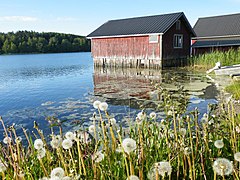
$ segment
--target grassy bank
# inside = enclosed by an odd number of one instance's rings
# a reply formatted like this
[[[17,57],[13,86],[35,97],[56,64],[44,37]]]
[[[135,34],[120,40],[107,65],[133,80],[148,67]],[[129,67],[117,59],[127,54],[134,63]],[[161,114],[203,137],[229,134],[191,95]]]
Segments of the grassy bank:
[[[208,69],[214,67],[216,62],[221,62],[221,65],[224,66],[238,64],[240,64],[240,49],[236,51],[236,50],[231,49],[231,50],[225,52],[217,51],[197,56],[192,57],[189,59],[190,65],[191,66],[195,66],[200,68],[204,68]]]
[[[0,170],[2,179],[71,179],[111,179],[127,180],[148,179],[152,180],[165,179],[240,179],[240,173],[239,169],[240,155],[240,117],[235,114],[230,101],[227,105],[220,105],[217,113],[214,105],[209,106],[209,112],[199,119],[199,113],[197,109],[190,113],[186,113],[186,108],[188,101],[180,87],[179,91],[179,95],[176,99],[171,92],[169,92],[158,86],[158,92],[163,97],[163,101],[158,106],[163,107],[166,115],[165,119],[159,119],[155,112],[147,114],[143,111],[139,113],[129,121],[127,125],[123,127],[114,120],[114,115],[108,107],[108,103],[96,101],[92,104],[96,110],[87,129],[79,127],[80,131],[63,133],[61,123],[58,122],[59,131],[54,132],[52,128],[52,134],[45,134],[39,129],[37,124],[34,125],[35,130],[33,134],[23,129],[27,145],[24,146],[21,139],[16,133],[15,126],[5,127],[4,120],[0,119],[0,121],[5,132],[5,138],[1,144],[0,159]]]
[[[240,100],[240,81],[234,81],[224,89],[226,90],[226,91],[232,94],[234,99],[239,100]]]

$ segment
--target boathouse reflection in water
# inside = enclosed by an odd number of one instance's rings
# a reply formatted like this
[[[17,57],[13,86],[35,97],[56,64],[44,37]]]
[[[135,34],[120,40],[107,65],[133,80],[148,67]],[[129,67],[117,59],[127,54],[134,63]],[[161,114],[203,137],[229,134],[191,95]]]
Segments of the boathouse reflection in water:
[[[106,98],[109,103],[113,105],[126,105],[132,108],[138,108],[142,105],[148,108],[154,108],[161,99],[155,92],[154,84],[157,83],[161,84],[162,87],[167,89],[171,91],[176,91],[177,89],[176,85],[177,83],[184,86],[184,88],[189,96],[191,103],[191,99],[197,99],[193,97],[201,98],[203,102],[205,98],[206,99],[216,99],[218,92],[214,84],[208,81],[208,79],[201,73],[190,72],[185,70],[173,69],[162,70],[146,69],[124,68],[96,68],[95,66],[93,79],[94,85],[94,96],[100,96]]]

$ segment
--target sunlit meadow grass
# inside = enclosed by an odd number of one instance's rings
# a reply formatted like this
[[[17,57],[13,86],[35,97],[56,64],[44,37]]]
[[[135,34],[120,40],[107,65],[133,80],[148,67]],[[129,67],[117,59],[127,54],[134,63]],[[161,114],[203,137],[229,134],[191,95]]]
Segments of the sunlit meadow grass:
[[[240,100],[240,81],[234,81],[224,89],[226,90],[226,91],[232,94],[234,99]]]
[[[184,94],[183,88],[180,88],[177,98],[170,92],[165,90],[158,86],[157,88],[162,101],[158,107],[163,107],[166,114],[165,119],[160,119],[155,112],[146,114],[144,110],[135,116],[136,117],[128,122],[128,126],[124,127],[118,125],[111,110],[106,102],[95,101],[93,105],[96,111],[91,119],[91,123],[88,128],[73,132],[63,133],[60,123],[58,133],[53,132],[49,135],[43,134],[35,123],[34,127],[38,133],[31,135],[24,129],[26,145],[24,147],[21,138],[16,133],[14,125],[10,127],[5,127],[4,120],[0,119],[5,132],[5,138],[1,144],[0,159],[0,165],[1,179],[94,179],[112,179],[127,180],[148,179],[152,180],[165,179],[236,179],[240,178],[239,164],[240,158],[240,119],[239,115],[235,114],[231,101],[225,104],[220,104],[217,109],[215,105],[210,105],[208,113],[201,118],[197,109],[190,113],[186,113],[186,108],[188,103],[188,99]]]
[[[221,62],[221,65],[224,66],[232,65],[236,64],[240,64],[240,48],[239,50],[235,50],[231,49],[230,50],[225,52],[219,51],[214,51],[210,53],[202,54],[204,55],[194,56],[189,59],[189,61],[191,66],[195,66],[199,67],[210,68],[214,67],[217,62]]]

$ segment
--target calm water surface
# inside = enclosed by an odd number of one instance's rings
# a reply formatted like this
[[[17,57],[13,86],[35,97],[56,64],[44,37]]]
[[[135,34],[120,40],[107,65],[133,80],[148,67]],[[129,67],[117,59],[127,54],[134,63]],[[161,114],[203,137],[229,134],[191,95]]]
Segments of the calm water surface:
[[[134,117],[139,110],[139,103],[144,102],[149,103],[149,108],[154,106],[155,98],[153,93],[153,89],[150,83],[152,81],[161,82],[164,87],[171,89],[175,88],[172,82],[178,82],[185,86],[188,91],[190,102],[188,109],[191,110],[197,106],[200,110],[202,114],[207,111],[207,103],[216,103],[216,97],[218,93],[215,86],[201,73],[185,72],[173,70],[159,71],[149,70],[111,69],[93,69],[93,61],[90,53],[64,53],[62,54],[19,55],[12,55],[0,56],[0,114],[8,126],[15,122],[19,131],[22,126],[32,131],[33,121],[37,121],[43,130],[48,132],[48,122],[45,120],[47,116],[54,116],[62,120],[69,120],[65,124],[65,130],[74,128],[77,129],[75,122],[79,122],[84,126],[88,126],[90,118],[95,111],[92,107],[92,102],[97,99],[108,102],[110,107],[110,112],[114,114],[115,118],[120,122],[124,122],[126,114],[130,117]],[[158,112],[159,116],[163,116],[163,112]],[[0,138],[2,135],[2,128],[0,128]]]

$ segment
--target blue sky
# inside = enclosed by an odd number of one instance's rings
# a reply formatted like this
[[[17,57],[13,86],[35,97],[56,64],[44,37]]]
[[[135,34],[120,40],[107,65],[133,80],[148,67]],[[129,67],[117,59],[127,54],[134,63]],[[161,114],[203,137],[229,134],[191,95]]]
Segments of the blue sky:
[[[192,26],[193,26],[199,17],[204,17],[227,14],[240,13],[240,0],[182,0],[104,0],[29,0],[0,0],[0,32],[5,32],[23,30],[31,30],[39,32],[60,32],[81,35],[86,35],[90,33],[102,24],[109,20],[116,19],[144,16],[178,12],[184,12]]]

